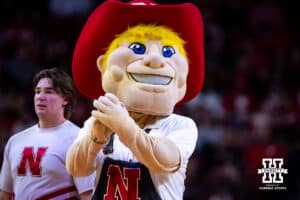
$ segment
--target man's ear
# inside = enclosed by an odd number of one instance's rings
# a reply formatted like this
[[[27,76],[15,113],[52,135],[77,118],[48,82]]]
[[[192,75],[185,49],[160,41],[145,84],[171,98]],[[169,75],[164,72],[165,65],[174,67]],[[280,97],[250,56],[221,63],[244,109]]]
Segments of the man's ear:
[[[65,107],[69,102],[66,97],[65,99],[64,97],[64,101],[62,106]]]
[[[98,70],[101,72],[102,75],[104,71],[104,62],[103,64],[104,58],[103,60],[104,56],[102,55],[100,55],[97,59],[96,63],[97,65]]]

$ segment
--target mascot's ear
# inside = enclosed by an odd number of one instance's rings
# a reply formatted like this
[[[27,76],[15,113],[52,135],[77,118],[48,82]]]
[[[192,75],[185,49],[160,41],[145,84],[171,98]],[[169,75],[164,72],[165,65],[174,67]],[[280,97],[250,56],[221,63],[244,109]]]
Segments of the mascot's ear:
[[[102,75],[104,72],[104,64],[103,66],[104,62],[103,64],[104,59],[102,58],[105,56],[101,55],[97,58],[97,61],[96,62],[98,70],[101,72]]]

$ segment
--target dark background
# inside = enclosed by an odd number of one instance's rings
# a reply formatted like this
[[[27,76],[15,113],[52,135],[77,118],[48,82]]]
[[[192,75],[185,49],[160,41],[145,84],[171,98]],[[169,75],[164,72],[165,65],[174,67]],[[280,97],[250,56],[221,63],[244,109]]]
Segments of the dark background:
[[[198,5],[203,15],[205,30],[205,57],[206,66],[204,87],[201,93],[192,102],[178,109],[174,112],[193,117],[200,131],[196,149],[190,161],[186,183],[185,200],[209,200],[300,199],[299,161],[300,145],[300,81],[299,10],[292,1],[282,0],[206,0],[189,2]],[[52,67],[59,67],[71,74],[72,53],[81,29],[90,12],[103,1],[89,0],[0,0],[0,127],[1,157],[7,140],[11,135],[37,122],[33,107],[32,77],[39,70]],[[261,158],[284,158],[284,168],[288,168],[288,175],[283,175],[284,179],[282,186],[288,187],[283,191],[261,191],[258,186],[262,186],[261,175],[257,175],[257,169],[262,168]],[[78,93],[78,101],[72,120],[81,126],[91,111],[91,101]],[[184,1],[156,1],[162,3],[180,3]]]

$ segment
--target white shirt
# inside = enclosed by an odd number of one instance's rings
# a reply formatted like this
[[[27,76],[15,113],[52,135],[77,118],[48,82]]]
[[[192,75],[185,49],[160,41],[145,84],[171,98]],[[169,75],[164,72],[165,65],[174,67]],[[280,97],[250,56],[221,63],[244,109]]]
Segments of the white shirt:
[[[5,148],[4,157],[0,178],[0,189],[7,192],[14,192],[15,196],[15,200],[32,200],[47,195],[51,196],[51,199],[63,199],[75,196],[86,191],[93,190],[95,174],[82,178],[74,178],[67,173],[65,165],[66,154],[69,147],[77,136],[79,131],[79,127],[69,121],[66,121],[59,126],[52,128],[39,128],[37,124],[12,136],[7,143]],[[54,192],[59,194],[55,196]]]

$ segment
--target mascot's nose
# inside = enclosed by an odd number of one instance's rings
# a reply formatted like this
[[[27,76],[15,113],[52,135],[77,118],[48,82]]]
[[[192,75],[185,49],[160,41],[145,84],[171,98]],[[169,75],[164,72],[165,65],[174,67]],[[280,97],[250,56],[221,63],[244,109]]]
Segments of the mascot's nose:
[[[144,62],[145,66],[153,68],[161,68],[165,65],[163,57],[160,55],[160,51],[158,46],[156,45],[150,45],[149,49],[144,58]]]
[[[164,62],[162,56],[161,56],[158,54],[149,54],[144,57],[144,62],[145,66],[152,68],[160,68],[164,67]]]

